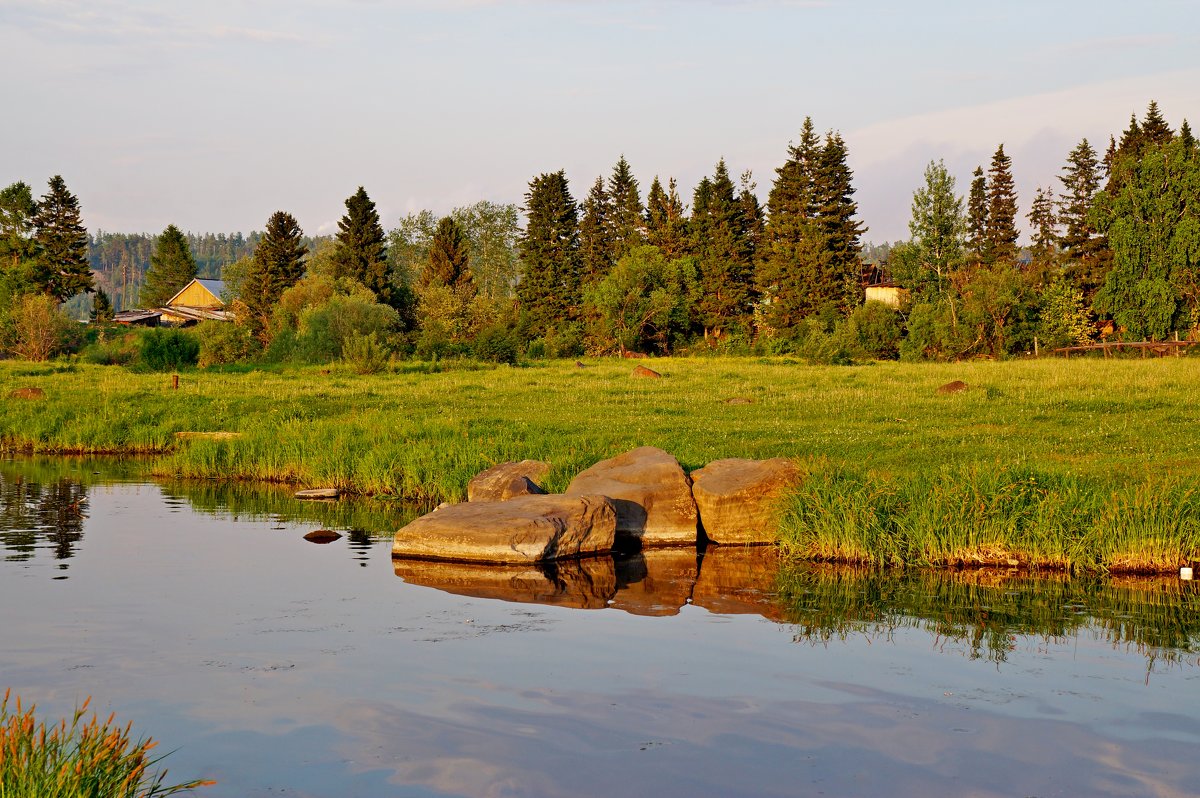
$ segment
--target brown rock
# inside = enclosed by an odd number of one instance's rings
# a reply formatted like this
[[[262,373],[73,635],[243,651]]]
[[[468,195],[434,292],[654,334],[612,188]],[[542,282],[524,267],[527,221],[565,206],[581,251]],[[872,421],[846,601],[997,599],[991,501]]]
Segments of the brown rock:
[[[733,397],[723,401],[723,403],[727,405],[750,405],[755,403],[754,399],[745,397]]]
[[[418,558],[456,561],[524,564],[608,552],[612,549],[616,524],[616,513],[612,502],[600,495],[527,495],[500,502],[469,502],[450,505],[414,520],[396,533],[392,552],[394,557]]]
[[[646,367],[638,365],[631,374],[632,377],[657,379],[663,376],[659,373]]]
[[[342,538],[342,535],[332,530],[315,530],[304,535],[304,540],[318,544],[328,544]]]
[[[429,587],[457,595],[514,602],[592,609],[604,609],[616,591],[616,578],[612,556],[599,556],[572,560],[561,560],[551,563],[520,565],[501,565],[397,559],[393,560],[395,574],[407,583]]]
[[[549,472],[550,464],[530,459],[517,462],[507,462],[498,464],[480,473],[470,480],[467,487],[468,501],[480,501],[484,502],[505,501],[516,496],[546,494],[544,490],[536,483]]]
[[[175,437],[182,440],[195,439],[230,440],[243,437],[243,433],[230,431],[179,431],[174,433]]]
[[[777,546],[723,546],[715,545],[707,547],[700,562],[699,574],[692,596],[692,603],[716,614],[756,614],[772,620],[782,620],[783,612],[776,598],[778,576],[781,563]]]
[[[699,512],[701,526],[710,540],[719,543],[772,543],[776,541],[778,528],[778,504],[783,494],[798,483],[800,476],[798,466],[783,457],[768,460],[725,459],[716,461],[692,473],[693,493]]]
[[[945,384],[939,387],[936,392],[938,394],[956,394],[968,390],[968,385],[964,382],[956,380]]]
[[[295,499],[310,500],[337,499],[340,494],[340,490],[336,488],[316,488],[297,491],[294,495]]]
[[[616,530],[619,539],[635,540],[643,547],[681,545],[694,545],[697,539],[698,514],[691,492],[691,483],[674,457],[661,449],[653,447],[641,447],[596,464],[577,475],[568,488],[567,495],[602,495],[612,499],[617,513]]]
[[[9,393],[9,397],[13,399],[32,400],[40,400],[46,397],[45,391],[38,387],[25,387],[14,390]]]
[[[621,557],[616,560],[617,590],[610,606],[634,615],[659,617],[676,615],[691,596],[697,577],[697,553],[693,548],[672,548],[643,551],[628,557]]]

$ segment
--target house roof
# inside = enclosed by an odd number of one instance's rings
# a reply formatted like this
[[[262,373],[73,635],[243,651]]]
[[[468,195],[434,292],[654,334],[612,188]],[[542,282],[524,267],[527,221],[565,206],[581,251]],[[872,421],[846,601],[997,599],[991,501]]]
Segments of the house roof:
[[[225,290],[225,284],[223,280],[193,278],[164,304],[168,307],[193,284],[198,284],[211,294],[215,299],[224,304],[224,300],[222,296]]]
[[[234,320],[234,314],[228,311],[182,306],[167,306],[156,311],[163,316],[188,321],[202,321],[207,320],[230,321]]]
[[[114,321],[125,324],[130,324],[151,319],[160,317],[162,315],[161,311],[155,310],[142,310],[138,309],[119,312],[114,315]]]

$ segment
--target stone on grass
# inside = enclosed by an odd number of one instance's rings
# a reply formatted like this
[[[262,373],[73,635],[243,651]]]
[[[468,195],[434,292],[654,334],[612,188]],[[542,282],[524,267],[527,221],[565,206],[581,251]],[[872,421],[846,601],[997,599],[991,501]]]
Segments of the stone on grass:
[[[798,483],[800,474],[798,467],[789,459],[752,460],[735,458],[715,461],[692,473],[693,493],[699,512],[700,524],[709,540],[719,543],[771,543],[776,541],[778,528],[778,505],[783,494]]]
[[[480,473],[470,480],[467,487],[468,502],[484,502],[505,501],[516,496],[542,494],[546,493],[537,483],[549,472],[550,464],[530,459],[517,462],[506,462],[498,464]]]
[[[612,502],[600,495],[526,495],[499,502],[468,502],[450,505],[414,520],[396,533],[392,552],[394,557],[473,562],[525,564],[608,552],[612,550],[616,525],[616,514]]]
[[[568,495],[602,495],[612,499],[617,511],[616,529],[619,540],[635,541],[642,547],[681,545],[694,545],[697,539],[698,517],[690,481],[674,456],[656,447],[641,447],[610,459],[599,462],[577,475],[566,491]]]
[[[655,371],[646,367],[639,365],[632,372],[631,376],[641,378],[659,379],[663,376]]]
[[[24,387],[13,390],[9,394],[9,398],[27,400],[40,400],[46,397],[45,391],[38,387]]]
[[[968,385],[964,382],[957,380],[945,384],[939,387],[936,392],[938,394],[956,394],[968,390]]]

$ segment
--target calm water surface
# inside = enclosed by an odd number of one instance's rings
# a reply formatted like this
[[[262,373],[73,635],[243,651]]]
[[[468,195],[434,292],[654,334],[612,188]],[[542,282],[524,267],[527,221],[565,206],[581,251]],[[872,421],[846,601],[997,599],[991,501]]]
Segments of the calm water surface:
[[[281,494],[204,484],[145,484],[117,463],[22,461],[0,462],[0,682],[50,714],[66,714],[85,697],[163,743],[173,776],[216,778],[204,796],[961,796],[1196,795],[1200,781],[1200,614],[1194,585],[1173,579],[1113,582],[1030,578],[1004,573],[871,575],[817,567],[786,570],[762,550],[675,551],[565,565],[551,572],[392,562],[387,534],[405,515],[368,505],[301,506]],[[313,545],[302,536],[324,526],[345,535],[330,545]]]

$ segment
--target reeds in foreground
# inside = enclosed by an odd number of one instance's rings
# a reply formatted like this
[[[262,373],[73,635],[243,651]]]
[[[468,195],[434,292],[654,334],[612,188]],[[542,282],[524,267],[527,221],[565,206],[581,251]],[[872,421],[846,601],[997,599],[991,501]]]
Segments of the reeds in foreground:
[[[15,708],[10,711],[11,690],[6,692],[0,706],[0,795],[4,798],[153,798],[181,793],[215,783],[210,781],[197,780],[174,785],[165,785],[167,770],[153,770],[163,757],[150,755],[157,743],[149,739],[133,740],[130,725],[116,726],[112,715],[102,722],[94,713],[85,721],[90,698],[77,709],[69,722],[65,719],[51,726],[35,718],[35,707],[23,708],[19,698],[15,698]]]

